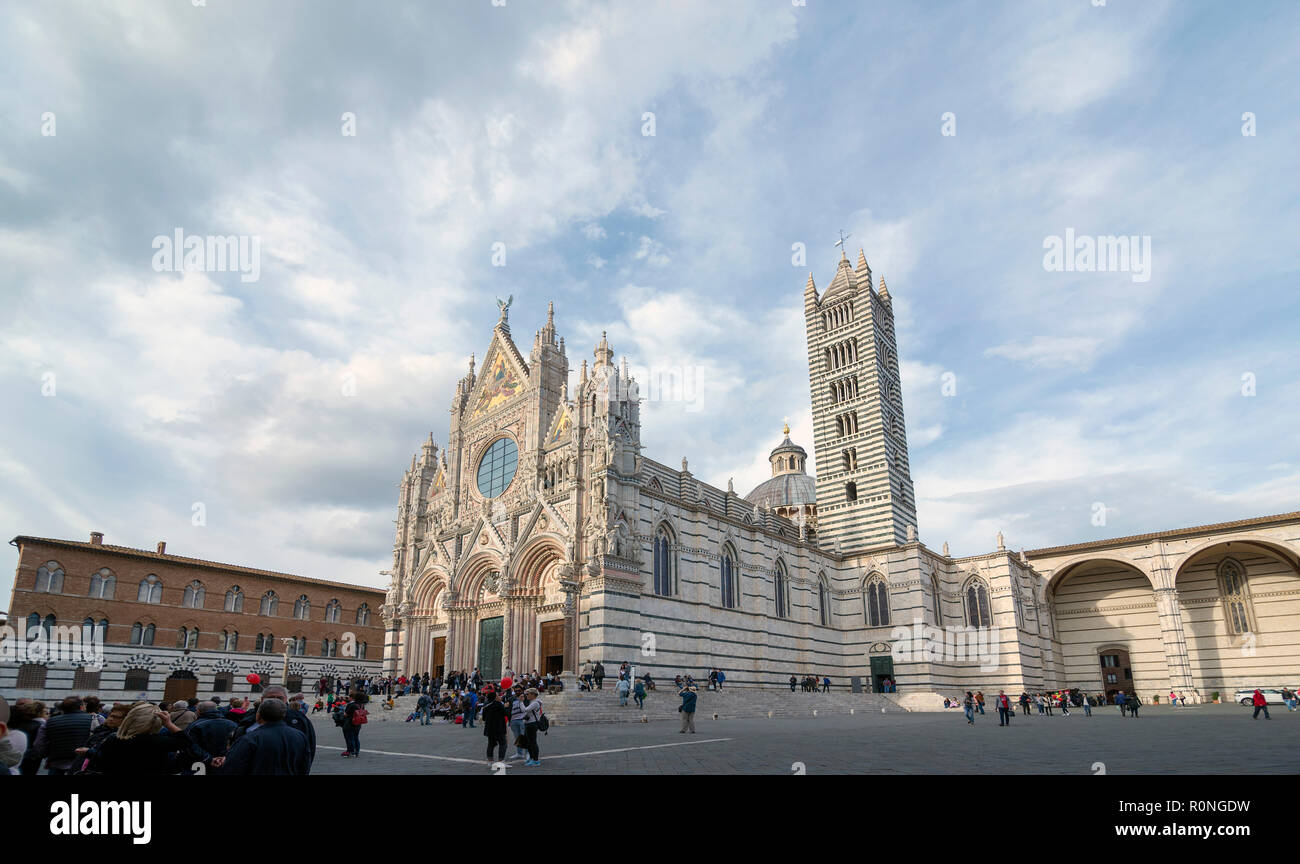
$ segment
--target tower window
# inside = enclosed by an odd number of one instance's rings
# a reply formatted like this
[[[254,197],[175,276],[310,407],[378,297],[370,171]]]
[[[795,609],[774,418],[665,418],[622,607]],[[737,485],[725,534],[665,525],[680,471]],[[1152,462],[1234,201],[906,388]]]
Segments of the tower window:
[[[856,483],[852,482],[845,483],[845,493],[846,501],[853,502],[857,500],[857,494]]]

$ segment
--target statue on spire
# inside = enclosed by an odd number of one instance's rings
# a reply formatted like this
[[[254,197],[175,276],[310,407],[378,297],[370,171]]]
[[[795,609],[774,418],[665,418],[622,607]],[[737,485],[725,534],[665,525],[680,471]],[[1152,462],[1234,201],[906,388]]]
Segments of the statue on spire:
[[[508,318],[508,310],[513,301],[513,295],[509,295],[508,300],[502,301],[499,297],[496,302],[500,311],[500,322],[505,323]]]

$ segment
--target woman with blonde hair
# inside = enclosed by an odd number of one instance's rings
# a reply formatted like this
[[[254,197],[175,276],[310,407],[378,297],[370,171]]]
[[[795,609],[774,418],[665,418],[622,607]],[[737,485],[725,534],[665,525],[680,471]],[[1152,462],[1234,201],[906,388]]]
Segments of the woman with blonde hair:
[[[92,763],[105,774],[155,775],[175,773],[170,754],[196,747],[172,720],[168,713],[147,702],[137,702],[130,707],[118,727],[116,734],[104,740],[97,750],[91,752]],[[206,761],[208,753],[194,752],[194,761]]]
[[[526,744],[529,758],[523,764],[528,767],[534,767],[540,765],[537,735],[542,722],[542,702],[539,696],[539,691],[535,688],[528,688],[523,695],[523,701],[525,705],[522,718]]]

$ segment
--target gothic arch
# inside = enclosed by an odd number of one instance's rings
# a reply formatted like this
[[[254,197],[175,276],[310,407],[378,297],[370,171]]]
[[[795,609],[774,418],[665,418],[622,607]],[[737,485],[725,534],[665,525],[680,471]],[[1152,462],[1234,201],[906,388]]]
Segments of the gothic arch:
[[[541,590],[545,576],[556,563],[565,561],[564,547],[557,536],[542,534],[530,540],[516,555],[512,567],[513,580],[518,589],[532,592]]]
[[[500,572],[504,569],[503,561],[499,554],[494,551],[483,551],[472,553],[458,570],[454,582],[456,588],[460,596],[467,599],[471,599],[477,596],[477,592],[486,576],[493,571]]]
[[[437,594],[446,588],[450,581],[450,575],[439,566],[425,571],[416,582],[411,597],[418,614],[429,614],[436,611],[433,602]]]

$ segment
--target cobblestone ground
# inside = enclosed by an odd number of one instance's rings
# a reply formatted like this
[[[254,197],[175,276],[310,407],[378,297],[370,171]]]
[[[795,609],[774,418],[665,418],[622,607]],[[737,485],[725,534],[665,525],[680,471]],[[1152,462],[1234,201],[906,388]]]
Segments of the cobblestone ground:
[[[977,716],[975,727],[967,726],[961,712],[718,720],[698,716],[696,734],[680,734],[676,723],[654,722],[552,727],[549,736],[540,736],[541,767],[526,768],[513,761],[506,774],[789,774],[804,770],[809,774],[880,774],[899,773],[1031,774],[1300,773],[1300,714],[1271,707],[1272,719],[1251,720],[1251,710],[1234,705],[1180,707],[1144,706],[1138,719],[1121,717],[1115,708],[1094,709],[1090,719],[1080,709],[1068,715],[1015,717],[1009,727],[999,728],[995,715]],[[313,774],[489,774],[481,726],[468,729],[438,721],[428,727],[399,722],[370,723],[361,731],[362,757],[343,760],[341,731],[317,715],[318,749]]]

